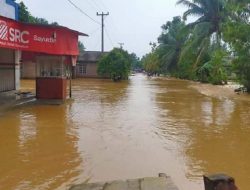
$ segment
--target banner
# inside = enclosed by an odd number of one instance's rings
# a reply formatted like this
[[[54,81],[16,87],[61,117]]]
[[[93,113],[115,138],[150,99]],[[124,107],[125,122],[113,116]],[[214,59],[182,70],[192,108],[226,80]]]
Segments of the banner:
[[[0,16],[0,47],[20,50],[25,51],[29,51],[57,55],[79,55],[78,46],[78,35],[86,36],[88,35],[60,26],[44,25],[30,24],[22,23]]]

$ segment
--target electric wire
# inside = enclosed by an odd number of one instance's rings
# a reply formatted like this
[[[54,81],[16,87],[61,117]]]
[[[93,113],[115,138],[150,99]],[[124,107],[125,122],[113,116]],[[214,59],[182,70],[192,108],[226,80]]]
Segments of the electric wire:
[[[94,0],[91,1],[95,4],[95,5],[97,8],[101,10],[103,8]],[[105,11],[106,11],[106,10],[105,9]]]
[[[106,28],[104,28],[105,30],[106,35],[108,38],[110,42],[110,43],[114,49],[114,44]]]
[[[79,7],[73,2],[70,0],[66,0],[79,11],[91,20],[97,24],[101,25],[101,24],[90,16]]]
[[[99,27],[94,30],[88,33],[89,35],[93,35],[94,34],[101,29]]]
[[[100,0],[100,2],[104,8],[105,10],[106,8],[106,12],[108,10],[107,7],[102,0]]]
[[[92,9],[96,11],[96,6],[93,5],[90,0],[86,0]]]

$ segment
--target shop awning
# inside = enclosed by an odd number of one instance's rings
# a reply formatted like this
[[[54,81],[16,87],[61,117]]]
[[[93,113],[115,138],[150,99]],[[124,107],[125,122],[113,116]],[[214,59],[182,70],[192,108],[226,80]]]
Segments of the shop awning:
[[[0,47],[33,52],[50,54],[55,55],[79,55],[78,44],[78,36],[87,36],[89,35],[64,27],[60,26],[46,25],[30,24],[18,22],[17,21],[0,16]]]

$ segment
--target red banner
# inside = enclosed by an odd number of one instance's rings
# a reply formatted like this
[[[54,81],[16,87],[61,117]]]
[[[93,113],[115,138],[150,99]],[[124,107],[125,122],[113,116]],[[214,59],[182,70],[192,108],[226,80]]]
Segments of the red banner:
[[[78,46],[78,36],[81,35],[86,36],[85,34],[60,26],[43,25],[29,24],[22,23],[0,16],[0,47],[20,50],[25,51],[29,51],[49,54],[58,55],[79,55]]]

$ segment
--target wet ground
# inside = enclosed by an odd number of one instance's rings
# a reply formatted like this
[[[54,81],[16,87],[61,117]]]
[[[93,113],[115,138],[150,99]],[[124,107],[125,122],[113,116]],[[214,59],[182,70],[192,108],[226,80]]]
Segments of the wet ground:
[[[129,82],[115,83],[106,80],[88,79],[74,80],[73,85],[73,94],[74,100],[69,101],[62,105],[35,105],[23,106],[10,110],[0,117],[0,189],[9,190],[25,190],[56,189],[61,190],[73,183],[93,182],[137,178],[148,176],[154,176],[161,172],[169,174],[181,190],[203,190],[202,175],[207,173],[224,172],[236,178],[241,190],[248,190],[250,178],[250,99],[221,98],[206,96],[191,87],[192,83],[186,81],[172,80],[149,79],[141,75],[133,76]],[[23,88],[32,90],[34,85],[33,81],[23,81]]]

